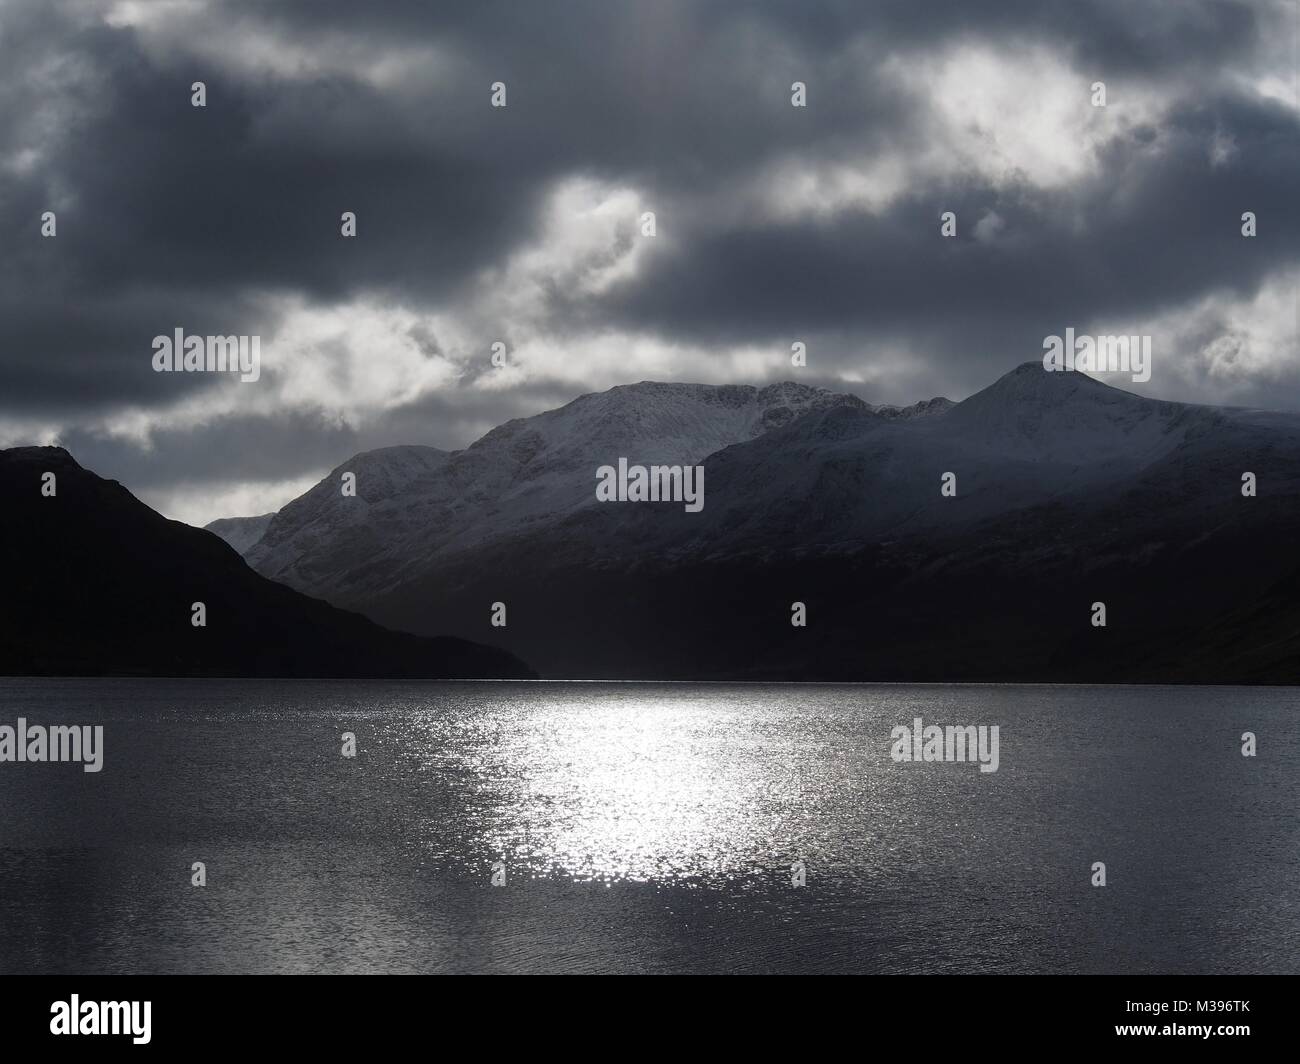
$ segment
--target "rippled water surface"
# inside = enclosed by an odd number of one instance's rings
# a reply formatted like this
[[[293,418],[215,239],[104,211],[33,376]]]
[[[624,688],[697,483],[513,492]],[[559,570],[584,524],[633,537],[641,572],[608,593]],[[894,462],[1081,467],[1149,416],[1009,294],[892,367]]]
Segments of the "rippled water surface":
[[[426,971],[1003,971],[1300,972],[1300,689],[1000,686],[395,683],[133,680],[0,680],[0,723],[104,724],[105,768],[94,775],[72,765],[0,763],[0,970],[65,972]],[[1000,770],[981,774],[973,764],[894,764],[889,731],[920,716],[926,723],[999,725]],[[358,757],[340,757],[342,732],[356,733]],[[1257,734],[1259,756],[1241,757],[1242,732]],[[207,887],[190,886],[192,862],[205,862]],[[1107,887],[1090,885],[1094,861],[1106,862]],[[791,885],[791,864],[802,860],[807,886]],[[495,862],[504,862],[505,886],[491,886]]]

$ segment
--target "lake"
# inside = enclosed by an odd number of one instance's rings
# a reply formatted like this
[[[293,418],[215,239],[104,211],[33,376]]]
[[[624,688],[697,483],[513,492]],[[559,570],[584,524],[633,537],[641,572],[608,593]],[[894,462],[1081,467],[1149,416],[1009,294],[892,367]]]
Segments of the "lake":
[[[0,763],[0,970],[7,972],[1300,972],[1300,688],[1032,686],[0,679],[0,724],[103,725],[103,771],[88,774],[77,764]],[[893,761],[891,730],[925,724],[998,726],[998,771],[981,772],[977,763]],[[1256,735],[1258,756],[1242,757],[1242,733]],[[341,756],[345,731],[356,735],[356,757]],[[206,886],[191,885],[194,862],[204,863]],[[1106,886],[1093,886],[1095,862],[1105,863]]]

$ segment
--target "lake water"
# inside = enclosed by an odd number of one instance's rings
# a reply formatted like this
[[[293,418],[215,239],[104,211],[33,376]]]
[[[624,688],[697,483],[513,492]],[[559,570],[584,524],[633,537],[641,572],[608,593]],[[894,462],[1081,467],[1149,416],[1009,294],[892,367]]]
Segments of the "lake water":
[[[1300,972],[1300,689],[1009,686],[322,682],[0,679],[0,723],[104,724],[105,768],[94,775],[73,764],[0,764],[0,970],[7,972]],[[999,725],[1000,767],[891,761],[890,730],[918,716],[927,723]],[[1244,731],[1258,736],[1258,757],[1241,756]],[[357,735],[356,758],[341,757],[343,731]],[[193,862],[205,862],[207,886],[191,886]],[[1092,864],[1105,862],[1107,886],[1092,887]],[[803,860],[807,885],[792,886],[791,865]],[[491,886],[495,862],[504,862],[505,886]]]

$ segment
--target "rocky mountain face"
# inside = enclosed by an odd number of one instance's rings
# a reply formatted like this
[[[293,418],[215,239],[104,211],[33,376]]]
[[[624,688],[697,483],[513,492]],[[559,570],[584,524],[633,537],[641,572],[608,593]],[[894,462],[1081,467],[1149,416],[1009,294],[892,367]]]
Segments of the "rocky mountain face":
[[[561,409],[499,427],[462,452],[403,446],[357,456],[275,516],[246,557],[259,572],[400,629],[498,639],[550,677],[1270,682],[1300,680],[1300,551],[1300,417],[1167,402],[1137,396],[1076,373],[1049,373],[1032,361],[959,404],[936,399],[901,410],[791,384],[760,389],[643,383],[581,398]],[[621,457],[640,463],[704,465],[705,508],[689,514],[679,502],[596,502],[596,469]],[[357,473],[358,498],[343,498],[338,484],[344,471]],[[508,605],[507,627],[490,628],[491,603]],[[806,606],[807,627],[790,625],[795,601]],[[1106,605],[1107,625],[1093,624],[1095,602]],[[1256,495],[1242,494],[1245,473],[1257,478]]]

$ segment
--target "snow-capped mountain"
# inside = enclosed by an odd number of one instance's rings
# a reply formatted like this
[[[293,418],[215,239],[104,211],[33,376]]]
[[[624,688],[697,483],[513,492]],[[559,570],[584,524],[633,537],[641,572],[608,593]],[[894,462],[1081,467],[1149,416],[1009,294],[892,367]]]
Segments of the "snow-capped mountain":
[[[1300,669],[1290,648],[1300,639],[1296,608],[1279,589],[1300,578],[1300,562],[1287,544],[1300,530],[1300,417],[1168,402],[1137,396],[1076,373],[1049,373],[1032,361],[959,404],[937,399],[899,410],[793,384],[754,388],[642,383],[580,398],[558,410],[502,425],[462,452],[403,446],[358,455],[276,515],[246,557],[259,572],[400,629],[497,639],[550,676],[779,676],[809,678],[988,679],[1258,678]],[[596,469],[621,457],[644,464],[703,464],[705,508],[690,514],[678,503],[605,504],[595,501]],[[1090,627],[1086,609],[1097,600],[1108,600],[1121,618],[1107,630]],[[1227,624],[1260,627],[1256,643],[1227,645]],[[817,620],[807,631],[789,625],[793,601],[804,601]],[[492,602],[509,604],[508,627],[487,627]],[[357,499],[341,495],[343,473],[357,474]],[[1247,473],[1258,479],[1257,495],[1242,492]],[[1091,641],[1076,655],[1070,641],[1081,635]]]
[[[772,553],[783,542],[822,552],[854,551],[869,543],[956,529],[1003,514],[1114,488],[1172,454],[1207,438],[1244,438],[1231,411],[1141,398],[1079,374],[1045,373],[1040,363],[1026,363],[966,400],[921,419],[884,417],[863,408],[843,407],[813,414],[747,445],[726,449],[710,458],[707,521],[670,513],[656,523],[630,517],[620,537],[597,537],[597,543],[635,542],[641,551],[699,554]],[[943,475],[952,474],[952,495],[940,492]]]
[[[247,553],[262,537],[275,514],[269,513],[256,516],[218,519],[205,526],[206,530],[215,533],[242,555]]]
[[[499,426],[463,451],[451,452],[416,446],[386,448],[357,455],[274,516],[256,542],[241,548],[251,565],[263,574],[332,601],[357,604],[396,585],[440,556],[477,548],[500,539],[532,533],[594,503],[594,470],[623,458],[646,464],[696,464],[724,447],[785,427],[811,412],[837,408],[869,409],[859,398],[788,382],[765,387],[686,385],[643,382],[581,397],[561,408]],[[351,471],[356,477],[356,498],[342,495],[342,476]],[[215,523],[208,528],[221,535],[225,530]]]

